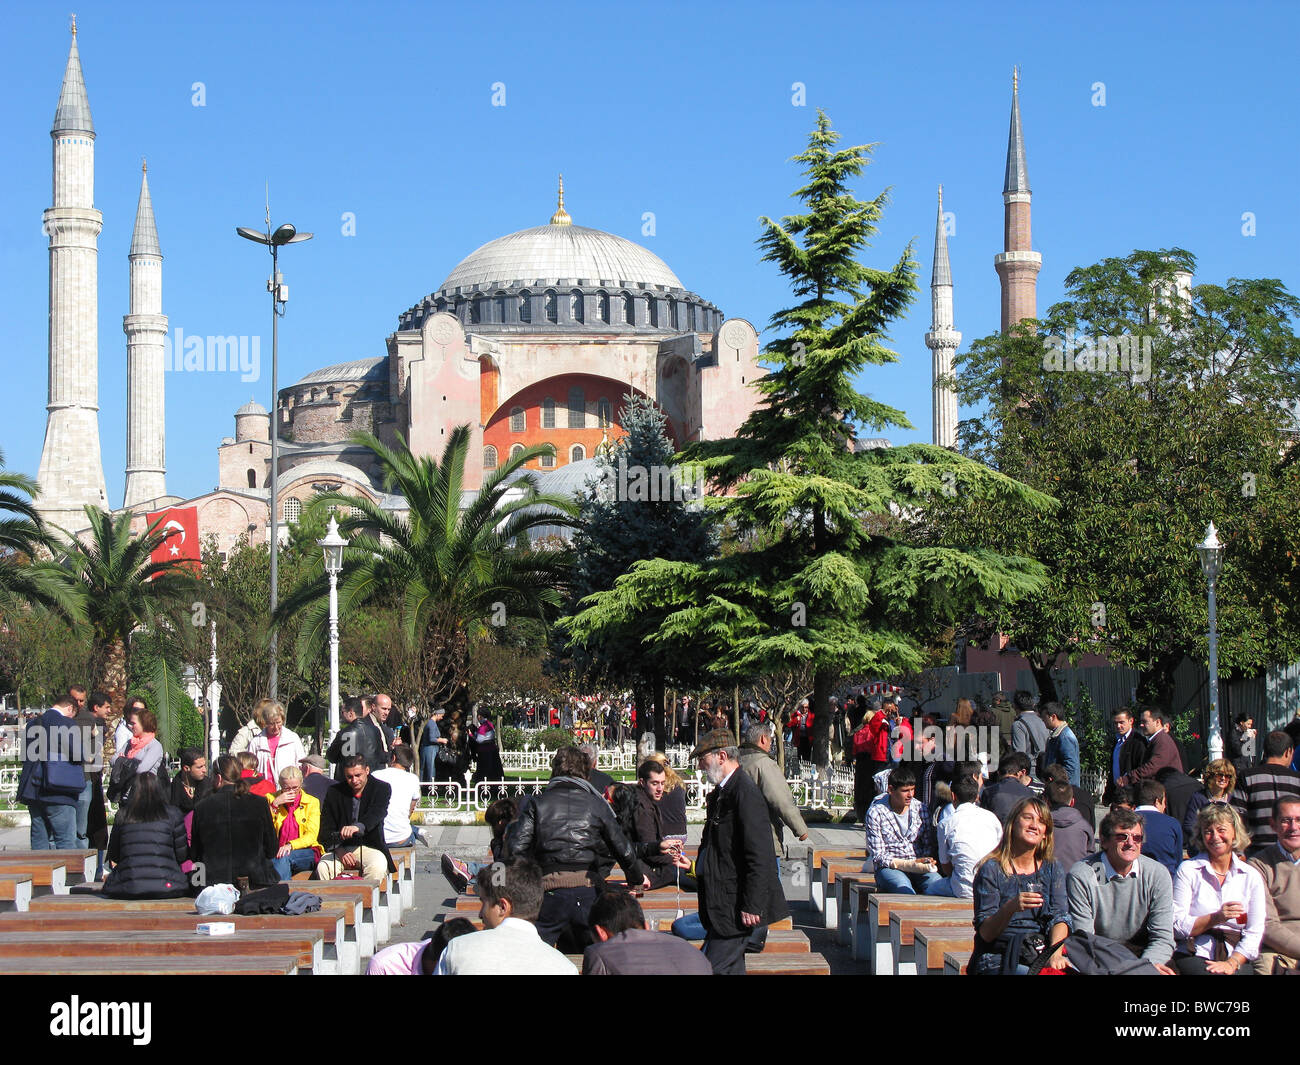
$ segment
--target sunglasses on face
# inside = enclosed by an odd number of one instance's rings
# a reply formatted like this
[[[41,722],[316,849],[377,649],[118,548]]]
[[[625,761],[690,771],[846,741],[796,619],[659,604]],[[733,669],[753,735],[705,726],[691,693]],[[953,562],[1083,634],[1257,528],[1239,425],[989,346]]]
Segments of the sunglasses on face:
[[[1125,843],[1141,844],[1144,840],[1144,835],[1127,833],[1116,833],[1113,838],[1118,842]]]

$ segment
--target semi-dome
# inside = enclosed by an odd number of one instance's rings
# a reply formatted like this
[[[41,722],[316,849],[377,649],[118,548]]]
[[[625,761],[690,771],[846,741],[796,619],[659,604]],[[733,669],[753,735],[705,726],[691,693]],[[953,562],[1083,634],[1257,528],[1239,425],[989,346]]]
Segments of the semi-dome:
[[[250,398],[249,402],[240,407],[235,413],[236,417],[247,415],[252,415],[267,416],[269,413],[266,408],[259,403],[255,399]]]
[[[363,381],[386,380],[388,375],[387,356],[382,356],[333,364],[310,372],[289,388],[305,385],[330,383],[336,381]]]
[[[570,224],[548,224],[511,233],[484,244],[459,263],[439,287],[438,292],[481,285],[567,281],[643,287],[652,286],[675,289],[684,287],[670,268],[655,254],[631,241],[604,231]]]

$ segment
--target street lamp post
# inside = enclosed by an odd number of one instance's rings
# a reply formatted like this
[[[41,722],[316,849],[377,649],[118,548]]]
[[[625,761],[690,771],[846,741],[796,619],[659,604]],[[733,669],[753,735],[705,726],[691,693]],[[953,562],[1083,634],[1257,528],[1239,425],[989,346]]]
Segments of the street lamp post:
[[[278,439],[279,433],[278,400],[278,319],[283,316],[288,297],[288,286],[283,284],[278,268],[278,250],[280,246],[310,240],[314,234],[297,232],[294,226],[286,223],[271,231],[268,207],[267,229],[265,233],[246,227],[237,227],[237,234],[244,238],[268,246],[272,257],[273,269],[267,287],[272,296],[272,319],[271,410],[270,505],[270,610],[273,618],[278,605]],[[278,699],[278,632],[272,627],[270,642],[269,698]]]
[[[325,538],[317,541],[323,550],[325,570],[329,580],[329,623],[330,679],[329,727],[326,742],[327,747],[339,729],[339,680],[338,647],[339,640],[338,619],[337,580],[342,567],[344,550],[348,541],[339,534],[336,518],[331,515]]]
[[[1214,524],[1211,522],[1206,532],[1205,540],[1196,547],[1207,582],[1208,593],[1209,645],[1209,692],[1210,706],[1208,747],[1210,761],[1223,758],[1223,743],[1220,726],[1218,691],[1218,661],[1216,599],[1216,584],[1222,566],[1223,546],[1219,540]]]
[[[221,686],[217,678],[218,665],[216,623],[214,619],[210,622],[211,632],[211,650],[210,659],[211,679],[208,695],[209,717],[209,766],[215,766],[220,750],[219,714],[220,710]]]

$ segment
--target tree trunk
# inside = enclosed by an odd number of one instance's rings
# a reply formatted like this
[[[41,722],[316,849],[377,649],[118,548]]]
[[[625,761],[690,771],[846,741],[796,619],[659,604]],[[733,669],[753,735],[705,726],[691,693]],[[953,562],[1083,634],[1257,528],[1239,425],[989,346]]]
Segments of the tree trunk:
[[[1040,705],[1044,703],[1057,700],[1058,696],[1054,679],[1051,674],[1051,667],[1059,655],[1054,653],[1048,658],[1036,653],[1026,656],[1035,680],[1040,698]]]
[[[819,671],[814,676],[813,694],[811,704],[814,720],[812,753],[814,762],[819,771],[829,770],[830,759],[831,717],[829,700],[836,675],[829,671]]]
[[[95,687],[101,687],[110,697],[112,707],[105,728],[105,758],[110,759],[115,755],[114,732],[123,712],[127,691],[128,664],[126,641],[120,637],[115,637],[107,642],[96,654],[96,659],[103,664]]]

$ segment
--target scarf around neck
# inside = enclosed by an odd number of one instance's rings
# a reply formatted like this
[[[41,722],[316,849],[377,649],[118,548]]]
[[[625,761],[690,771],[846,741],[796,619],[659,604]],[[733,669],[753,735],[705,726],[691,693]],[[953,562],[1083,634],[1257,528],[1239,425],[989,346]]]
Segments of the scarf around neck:
[[[155,739],[155,734],[151,732],[143,732],[137,737],[133,736],[128,746],[127,752],[127,757],[134,758]]]

